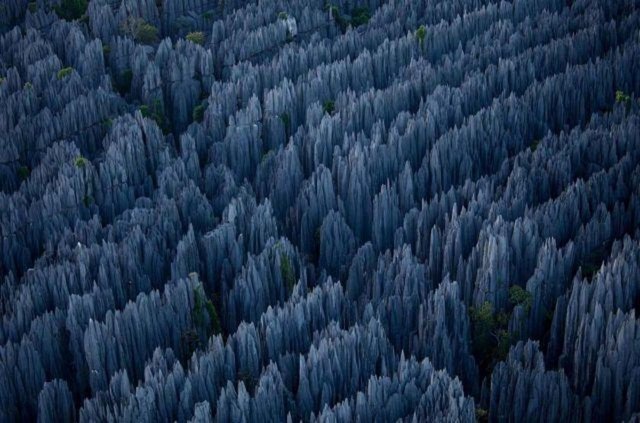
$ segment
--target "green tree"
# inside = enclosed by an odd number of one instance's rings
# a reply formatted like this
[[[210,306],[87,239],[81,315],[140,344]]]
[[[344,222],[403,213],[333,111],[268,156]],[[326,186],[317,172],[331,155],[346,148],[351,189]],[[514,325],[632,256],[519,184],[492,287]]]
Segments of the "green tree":
[[[330,15],[332,18],[336,23],[338,25],[342,32],[346,31],[348,25],[348,21],[344,18],[340,12],[339,8],[335,5],[327,4],[326,7],[330,13]]]
[[[136,40],[144,44],[151,44],[157,42],[158,38],[158,29],[154,26],[148,23],[144,22],[139,27],[137,31],[135,36]]]
[[[199,346],[204,345],[208,338],[212,335],[216,335],[222,332],[218,315],[215,307],[204,291],[203,285],[199,283],[193,290],[193,308],[191,311],[191,317],[193,324],[193,328],[184,335],[188,343],[189,355]]]
[[[486,301],[478,308],[470,307],[469,312],[471,318],[472,330],[472,340],[473,352],[479,363],[481,369],[486,373],[490,373],[494,365],[499,361],[505,358],[511,344],[511,340],[508,332],[506,329],[510,317],[504,313],[495,313],[493,306],[490,302]]]
[[[516,284],[509,289],[509,302],[514,306],[518,305],[522,305],[527,312],[529,311],[532,305],[532,297],[531,293]]]
[[[364,7],[357,7],[352,10],[352,16],[351,23],[354,28],[363,25],[367,24],[370,19],[370,14],[369,10],[366,6]]]
[[[121,27],[123,33],[130,36],[142,44],[152,44],[158,41],[158,29],[154,26],[140,18],[130,17],[124,21]]]

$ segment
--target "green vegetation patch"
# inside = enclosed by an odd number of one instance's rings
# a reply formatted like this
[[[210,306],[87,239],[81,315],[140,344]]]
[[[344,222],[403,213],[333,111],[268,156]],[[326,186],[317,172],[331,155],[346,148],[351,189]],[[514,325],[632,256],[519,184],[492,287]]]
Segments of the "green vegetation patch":
[[[334,101],[330,100],[323,102],[323,108],[324,112],[330,115],[331,115],[334,113],[335,109],[335,105]]]
[[[123,96],[130,92],[133,75],[133,71],[130,69],[126,69],[117,79],[116,77],[115,86],[116,90]]]
[[[204,100],[204,102],[196,106],[193,110],[192,115],[193,121],[198,122],[202,122],[204,118],[204,114],[208,106],[208,102]]]
[[[288,292],[290,294],[293,290],[296,280],[295,273],[292,266],[291,262],[289,258],[286,254],[282,253],[280,256],[280,268],[282,277]]]
[[[148,23],[144,22],[140,24],[135,35],[135,39],[140,42],[144,44],[151,44],[157,42],[158,38],[158,29],[154,26]]]
[[[350,17],[342,14],[338,6],[326,2],[325,6],[325,10],[329,11],[330,15],[342,32],[345,32],[350,25],[355,28],[368,23],[371,17],[368,7],[364,6],[352,8],[350,13]]]
[[[221,327],[218,315],[214,305],[207,297],[202,286],[201,285],[194,289],[194,307],[192,311],[192,318],[196,330],[202,330],[206,335],[208,337],[212,335],[221,333]]]
[[[527,312],[531,309],[533,299],[532,298],[532,294],[518,285],[513,285],[509,290],[509,302],[515,306],[520,305],[524,307]]]
[[[616,92],[616,102],[621,103],[628,103],[632,100],[631,99],[630,95],[629,95],[624,92],[620,90],[619,90],[617,91]]]
[[[202,45],[206,44],[205,43],[206,38],[204,32],[199,31],[197,32],[190,32],[185,38],[189,41],[195,44]]]
[[[421,45],[423,44],[426,37],[426,29],[424,25],[422,25],[415,31],[415,35]]]
[[[20,166],[17,170],[17,174],[20,180],[25,180],[29,177],[30,173],[30,171],[28,167],[26,166]]]
[[[144,44],[152,44],[157,42],[159,32],[157,28],[153,25],[140,18],[133,18],[133,17],[124,21],[121,27],[122,32],[126,35],[128,35],[138,42]]]
[[[77,156],[74,161],[75,166],[79,168],[85,168],[87,164],[87,159],[82,156]]]
[[[162,103],[160,99],[156,99],[149,105],[141,105],[139,109],[143,117],[148,118],[154,120],[164,133],[165,134],[169,133],[171,129],[168,118],[164,115],[164,108]]]
[[[61,4],[53,9],[59,17],[68,21],[71,21],[79,19],[84,15],[87,9],[88,4],[88,0],[62,0]]]
[[[480,369],[489,375],[496,363],[506,358],[511,342],[511,338],[506,328],[510,317],[505,313],[495,313],[493,306],[490,302],[486,301],[479,307],[469,307],[469,314],[471,319],[473,339],[472,337],[472,344],[474,355],[478,361]]]
[[[352,10],[352,14],[351,23],[354,28],[368,23],[370,19],[370,14],[369,10],[366,6],[364,7],[357,7]]]
[[[65,78],[73,73],[73,68],[71,67],[66,67],[61,69],[60,69],[57,74],[57,79],[60,80]]]

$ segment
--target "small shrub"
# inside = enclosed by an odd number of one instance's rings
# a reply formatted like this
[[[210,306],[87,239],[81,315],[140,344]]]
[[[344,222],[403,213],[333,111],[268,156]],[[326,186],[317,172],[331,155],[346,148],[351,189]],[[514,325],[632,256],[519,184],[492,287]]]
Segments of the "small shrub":
[[[476,408],[475,413],[476,411],[476,421],[479,422],[483,423],[484,422],[488,422],[488,411],[484,409],[480,408]]]
[[[30,90],[33,89],[33,86],[31,82],[25,82],[24,87],[24,89]]]
[[[205,302],[205,307],[210,319],[210,334],[221,334],[221,326],[217,312],[212,302],[207,298]]]
[[[527,312],[529,311],[532,305],[532,297],[531,293],[516,284],[509,289],[509,302],[514,305],[522,305]]]
[[[291,293],[295,284],[295,275],[290,261],[288,256],[284,254],[280,254],[280,265],[281,275],[289,293]]]
[[[263,164],[264,162],[272,157],[273,157],[274,153],[272,149],[271,149],[262,155],[260,164]]]
[[[190,32],[185,38],[195,44],[204,45],[206,37],[205,36],[204,32]]]
[[[370,19],[370,13],[368,7],[357,7],[352,10],[352,16],[351,23],[354,28],[363,25],[367,24]]]
[[[334,101],[328,100],[323,103],[323,108],[324,112],[330,115],[331,115],[334,113],[335,109],[335,105]]]
[[[82,156],[77,156],[74,161],[76,167],[81,168],[82,168],[86,167],[87,163],[87,160]]]
[[[57,74],[57,79],[59,80],[63,79],[72,74],[73,70],[74,69],[70,67],[67,67],[60,69]]]
[[[345,32],[350,24],[354,28],[368,23],[370,19],[370,11],[366,6],[362,7],[356,7],[351,10],[351,19],[342,15],[338,7],[329,3],[325,3],[325,10],[329,11],[331,17],[342,31]]]
[[[155,43],[158,39],[158,29],[154,26],[145,22],[139,26],[139,27],[135,37],[137,41],[138,41],[144,44],[150,44]]]
[[[287,20],[288,18],[288,14],[286,12],[282,11],[278,13],[278,18],[282,20]]]
[[[156,99],[149,105],[142,104],[139,109],[143,117],[148,118],[154,120],[161,129],[165,135],[170,132],[170,128],[168,120],[164,114],[164,109],[160,99]]]
[[[619,90],[617,91],[616,92],[616,102],[621,103],[628,103],[631,101],[631,97],[627,94],[620,90]]]
[[[192,113],[193,121],[198,122],[202,122],[204,117],[204,113],[206,109],[208,106],[208,102],[205,101],[195,107]]]
[[[284,126],[286,139],[288,139],[291,128],[290,129],[291,124],[290,117],[288,113],[282,113],[280,116],[280,120],[281,120]]]
[[[121,28],[123,33],[130,36],[140,43],[145,44],[152,44],[158,41],[158,29],[154,26],[139,18],[130,18],[125,20]]]
[[[422,25],[416,30],[415,35],[421,45],[423,44],[424,40],[426,37],[426,29],[424,25]]]
[[[143,117],[148,118],[152,115],[151,114],[149,110],[149,106],[147,105],[141,105],[139,108],[140,111]]]
[[[211,10],[209,10],[205,12],[204,11],[203,15],[202,15],[205,20],[209,21],[213,20],[214,16],[214,12]]]
[[[131,69],[126,69],[120,76],[116,81],[116,90],[123,96],[129,92],[131,88],[131,84],[133,77],[133,73]]]
[[[326,7],[329,12],[332,19],[333,19],[343,32],[347,30],[346,29],[348,25],[348,21],[342,16],[338,7],[334,5],[328,4],[327,3]]]
[[[18,176],[20,180],[26,180],[28,177],[30,173],[30,171],[28,167],[26,166],[22,166],[18,168],[17,173]]]
[[[534,152],[537,150],[537,149],[539,145],[540,141],[539,139],[534,141],[533,141],[531,145],[530,146],[531,151]]]
[[[196,331],[200,330],[204,332],[207,337],[221,332],[221,329],[219,319],[215,307],[211,301],[207,298],[201,285],[194,289],[194,307],[192,311],[192,317]],[[206,311],[207,318],[205,318],[205,313]]]
[[[80,18],[85,14],[88,4],[87,0],[62,0],[61,4],[53,9],[59,17],[68,21],[76,20]]]
[[[103,47],[103,55],[106,57],[104,58],[108,57],[111,51],[111,48],[109,44],[104,44]]]
[[[282,121],[286,128],[288,128],[290,124],[290,117],[288,113],[282,113],[280,116],[281,121]]]
[[[38,8],[37,3],[35,2],[31,2],[29,3],[28,4],[28,10],[32,13],[33,13],[37,12]]]

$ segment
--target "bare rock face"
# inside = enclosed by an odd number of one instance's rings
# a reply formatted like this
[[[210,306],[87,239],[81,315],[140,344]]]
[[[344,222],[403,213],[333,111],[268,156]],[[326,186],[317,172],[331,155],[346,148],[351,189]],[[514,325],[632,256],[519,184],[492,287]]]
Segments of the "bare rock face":
[[[0,10],[0,421],[294,422],[472,422],[637,422],[640,417],[640,105],[640,7],[635,0],[521,0],[497,2],[474,0],[319,1],[195,0],[4,0]]]
[[[572,391],[566,375],[562,372],[546,370],[542,353],[538,349],[538,344],[532,340],[526,343],[520,342],[511,348],[506,361],[500,363],[495,367],[491,379],[490,408],[491,419],[495,421],[507,421],[515,419],[521,419],[525,421],[533,421],[542,417],[551,421],[580,421],[581,411],[578,406],[578,398]]]

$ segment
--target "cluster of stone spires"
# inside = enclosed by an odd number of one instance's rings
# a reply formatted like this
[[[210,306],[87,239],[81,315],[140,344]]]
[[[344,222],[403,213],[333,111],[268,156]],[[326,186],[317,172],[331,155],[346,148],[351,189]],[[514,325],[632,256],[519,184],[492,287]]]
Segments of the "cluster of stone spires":
[[[595,421],[638,421],[640,414],[640,212],[640,8],[635,0],[511,0],[424,0],[368,1],[91,0],[79,20],[62,20],[57,13],[72,0],[6,0],[0,10],[0,421],[252,421]],[[131,21],[154,29],[158,39],[145,39],[130,31]]]

